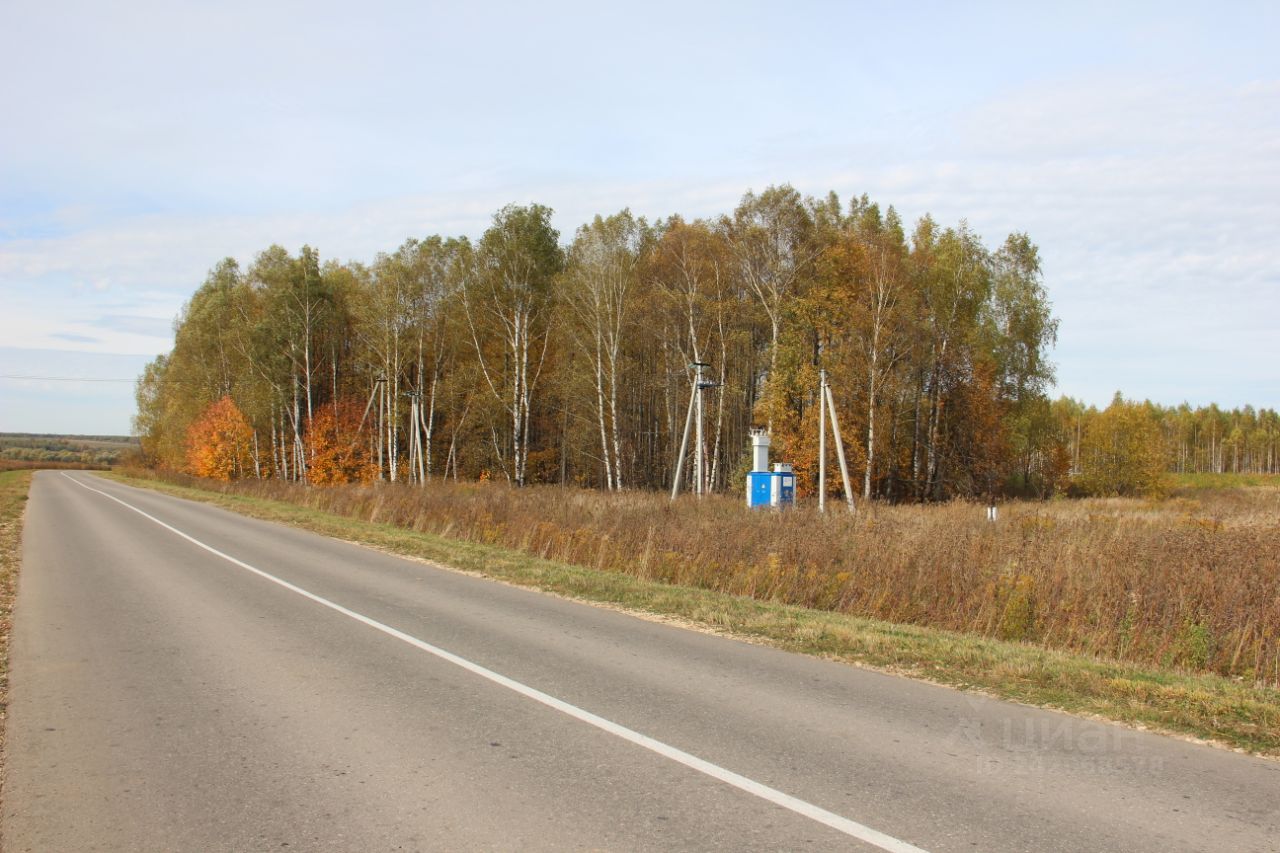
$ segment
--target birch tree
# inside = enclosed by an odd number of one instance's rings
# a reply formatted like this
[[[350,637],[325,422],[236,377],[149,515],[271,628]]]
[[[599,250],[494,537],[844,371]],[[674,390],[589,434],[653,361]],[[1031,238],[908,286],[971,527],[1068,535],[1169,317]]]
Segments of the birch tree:
[[[401,415],[401,392],[405,357],[413,352],[409,349],[412,332],[410,307],[414,298],[413,276],[402,251],[391,255],[381,255],[376,259],[367,281],[367,290],[357,312],[357,329],[372,359],[377,372],[376,380],[384,386],[378,394],[379,417],[378,446],[385,449],[385,461],[379,457],[379,472],[393,482],[399,479],[399,458]]]
[[[859,290],[863,321],[857,328],[865,364],[867,393],[866,408],[866,465],[864,474],[863,497],[870,499],[876,472],[876,418],[883,388],[911,348],[903,318],[902,304],[906,299],[905,245],[901,224],[892,206],[882,223],[877,210],[867,209],[860,218],[858,236],[863,245],[866,262],[864,284]]]
[[[229,260],[218,265],[178,318],[174,351],[149,365],[138,387],[139,423],[149,456],[181,468],[188,425],[214,401],[229,395],[249,423],[253,463],[237,473],[310,482],[329,477],[314,466],[325,435],[333,445],[335,430],[317,421],[329,405],[361,415],[350,462],[377,461],[385,477],[423,482],[444,470],[457,479],[505,474],[512,483],[557,480],[609,489],[668,486],[687,409],[691,361],[711,364],[706,376],[722,385],[705,404],[715,429],[706,433],[709,488],[739,488],[748,429],[767,418],[776,452],[802,470],[815,460],[817,371],[827,369],[864,496],[928,500],[1004,487],[1017,462],[1027,490],[1058,482],[1097,413],[1081,405],[1047,405],[1048,351],[1056,332],[1033,243],[1018,233],[990,252],[964,224],[949,229],[921,219],[907,251],[897,218],[862,197],[846,210],[834,194],[815,200],[780,186],[747,196],[733,213],[710,221],[670,218],[651,231],[629,214],[594,218],[577,231],[566,261],[546,208],[511,206],[499,212],[480,241],[436,236],[408,241],[369,263],[320,261],[311,247],[294,256],[276,245],[259,254],[245,275]],[[1183,471],[1275,471],[1280,420],[1273,411],[1205,409],[1172,411],[1152,408],[1172,465]]]
[[[1046,355],[1056,340],[1057,327],[1042,280],[1038,249],[1025,233],[1013,233],[991,257],[991,295],[984,305],[982,321],[985,339],[983,348],[991,354],[996,370],[997,393],[1007,402],[1013,447],[1021,462],[1021,475],[1024,485],[1029,486],[1037,452],[1047,454],[1050,449],[1041,430],[1043,419],[1038,417],[1054,372]]]
[[[694,371],[688,366],[695,362],[713,363],[720,389],[717,395],[707,486],[713,489],[722,472],[721,458],[724,432],[726,389],[728,377],[730,318],[726,315],[731,311],[728,279],[732,273],[734,260],[723,233],[716,232],[704,221],[687,222],[671,216],[654,248],[650,273],[657,289],[668,305],[669,324],[676,330],[670,337],[678,345],[680,360],[677,372],[679,379],[678,396],[684,395],[692,383]]]
[[[851,344],[854,380],[862,392],[865,460],[862,490],[864,498],[870,499],[877,474],[877,418],[885,387],[911,349],[906,303],[910,297],[905,265],[905,243],[900,221],[892,207],[883,218],[878,207],[864,197],[854,201],[848,218],[841,224],[825,250],[819,263],[829,291],[823,308],[843,327],[838,332]]]
[[[558,233],[550,224],[551,209],[537,204],[525,207],[511,205],[496,213],[493,224],[480,240],[462,290],[463,305],[479,369],[492,396],[506,412],[510,432],[500,440],[496,425],[492,431],[494,451],[509,477],[518,487],[525,484],[534,396],[546,358],[554,301],[553,282],[563,266],[563,254],[558,242]]]
[[[468,256],[470,247],[465,240],[433,236],[421,241],[410,240],[399,250],[412,282],[409,298],[410,328],[416,345],[416,366],[413,393],[419,404],[416,408],[417,421],[410,425],[421,446],[419,477],[424,481],[432,476],[433,446],[441,397],[441,384],[456,355],[451,325],[450,306],[462,279],[461,265]]]
[[[913,249],[923,313],[923,323],[928,335],[930,356],[926,375],[929,404],[925,429],[927,452],[923,493],[936,499],[942,497],[944,408],[949,391],[963,377],[962,370],[967,367],[967,349],[977,328],[979,313],[989,293],[990,279],[987,250],[963,221],[958,229],[947,229],[939,235],[931,219],[926,217],[917,228]]]
[[[259,255],[248,275],[261,300],[261,312],[252,331],[259,370],[270,379],[280,399],[282,419],[287,418],[289,430],[287,442],[282,435],[281,448],[288,451],[281,467],[294,479],[305,480],[308,461],[305,439],[315,408],[315,388],[320,356],[315,345],[321,329],[331,318],[330,305],[319,267],[318,252],[304,245],[298,259],[293,259],[281,246],[273,246]]]
[[[637,283],[638,267],[645,237],[645,224],[626,210],[607,218],[596,217],[593,222],[580,228],[569,251],[565,282],[565,297],[575,316],[574,331],[578,346],[590,364],[594,380],[595,406],[606,488],[614,491],[623,489],[623,455],[618,401],[624,343],[631,297]]]
[[[768,318],[770,326],[769,377],[777,373],[779,342],[786,303],[796,294],[802,277],[818,254],[819,246],[810,239],[814,223],[799,193],[788,185],[767,188],[760,196],[748,191],[730,221],[724,220],[741,277],[758,298]]]

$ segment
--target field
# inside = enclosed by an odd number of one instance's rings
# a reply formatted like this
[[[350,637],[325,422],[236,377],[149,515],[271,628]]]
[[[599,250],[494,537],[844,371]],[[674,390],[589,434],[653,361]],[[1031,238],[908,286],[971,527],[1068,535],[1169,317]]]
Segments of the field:
[[[1280,686],[1280,508],[1280,487],[1180,488],[1167,500],[1101,499],[1006,503],[996,523],[987,522],[983,507],[961,501],[939,506],[870,506],[852,515],[840,509],[821,517],[811,510],[747,512],[736,498],[683,499],[674,504],[655,493],[613,494],[549,487],[514,490],[498,484],[433,484],[425,489],[394,485],[312,489],[269,481],[200,486],[249,496],[280,500],[339,515],[504,548],[563,563],[766,601],[952,631],[1194,673],[1212,673],[1263,685]]]
[[[1280,489],[1280,474],[1216,473],[1174,474],[1172,478],[1180,492],[1231,490],[1239,488],[1248,488],[1267,487]]]
[[[111,467],[136,456],[139,446],[136,439],[122,436],[92,436],[50,435],[19,433],[0,433],[0,470],[14,470],[44,468],[82,468],[101,469]]]

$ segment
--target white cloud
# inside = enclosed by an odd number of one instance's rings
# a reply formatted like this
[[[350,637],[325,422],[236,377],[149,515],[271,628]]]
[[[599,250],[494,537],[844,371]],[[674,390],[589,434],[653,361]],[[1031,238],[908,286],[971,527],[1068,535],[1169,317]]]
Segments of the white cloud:
[[[1105,404],[1113,390],[1173,402],[1280,405],[1280,335],[1273,318],[1280,315],[1280,122],[1280,85],[1270,81],[1240,85],[1090,78],[1021,89],[960,117],[952,134],[938,133],[939,141],[900,151],[895,162],[840,172],[837,183],[863,189],[911,217],[930,211],[945,223],[965,216],[991,244],[1013,229],[1028,231],[1041,248],[1047,285],[1062,323],[1057,355],[1060,391]]]
[[[1280,363],[1280,338],[1255,327],[1280,307],[1280,244],[1273,239],[1280,222],[1280,172],[1272,158],[1280,133],[1280,84],[1196,88],[1148,81],[1104,85],[1095,78],[1024,89],[983,104],[918,145],[879,153],[883,159],[849,169],[827,150],[798,175],[780,160],[708,177],[675,177],[665,181],[595,182],[579,176],[545,183],[476,176],[465,190],[377,199],[338,209],[252,215],[157,215],[116,220],[63,235],[9,241],[0,251],[0,281],[29,283],[45,293],[0,320],[0,331],[29,346],[69,346],[57,333],[97,337],[103,351],[150,352],[167,347],[168,339],[97,319],[112,314],[171,317],[217,259],[230,255],[247,264],[255,252],[276,241],[293,250],[308,242],[325,256],[366,260],[408,237],[434,233],[479,234],[495,209],[509,201],[552,204],[565,237],[592,215],[629,206],[638,213],[700,215],[729,211],[745,189],[791,178],[805,192],[868,193],[912,218],[929,211],[946,224],[966,217],[992,245],[1013,229],[1028,231],[1041,247],[1050,294],[1063,321],[1058,354],[1061,391],[1103,403],[1117,387],[1138,396],[1277,405],[1270,364]],[[86,291],[68,295],[75,284],[102,290],[105,299],[141,299],[148,308],[112,308]]]

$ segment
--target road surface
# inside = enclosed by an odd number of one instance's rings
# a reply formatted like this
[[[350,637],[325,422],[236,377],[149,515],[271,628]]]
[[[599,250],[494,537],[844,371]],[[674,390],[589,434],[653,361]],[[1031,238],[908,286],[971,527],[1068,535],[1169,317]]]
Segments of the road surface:
[[[1280,850],[1280,764],[717,637],[456,573],[79,473],[43,472],[32,483],[13,638],[3,834],[9,852],[77,850],[802,850],[1061,851]]]

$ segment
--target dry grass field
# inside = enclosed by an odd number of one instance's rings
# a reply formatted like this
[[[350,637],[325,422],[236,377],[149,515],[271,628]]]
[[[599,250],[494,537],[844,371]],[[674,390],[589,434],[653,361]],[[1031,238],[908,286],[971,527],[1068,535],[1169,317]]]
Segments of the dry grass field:
[[[1100,499],[1005,503],[997,523],[987,522],[984,508],[968,503],[922,506],[868,506],[852,516],[841,508],[822,517],[808,507],[786,512],[747,511],[735,497],[683,498],[674,504],[656,493],[607,494],[554,487],[512,488],[498,484],[430,483],[426,489],[388,484],[315,489],[268,481],[219,484],[201,481],[201,488],[284,501],[328,513],[517,550],[550,560],[764,600],[1026,643],[1122,661],[1232,677],[1247,683],[1280,686],[1280,485],[1186,484],[1165,500]]]

